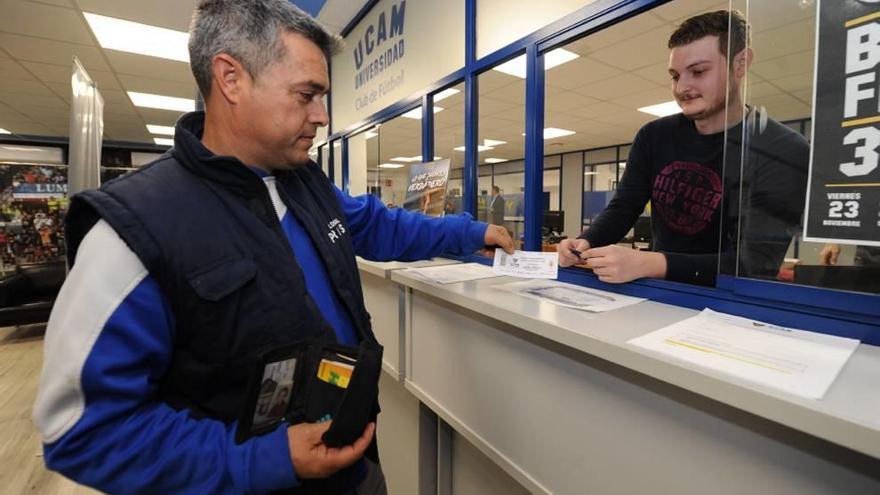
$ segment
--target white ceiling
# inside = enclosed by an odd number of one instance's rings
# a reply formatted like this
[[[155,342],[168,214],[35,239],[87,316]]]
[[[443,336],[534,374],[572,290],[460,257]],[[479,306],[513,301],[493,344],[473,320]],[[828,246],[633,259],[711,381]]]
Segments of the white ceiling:
[[[105,140],[153,143],[145,124],[173,125],[181,113],[133,107],[125,92],[130,91],[194,98],[197,90],[187,63],[100,49],[81,13],[90,12],[185,31],[197,0],[0,0],[0,126],[21,135],[66,136],[68,131],[71,61],[76,55],[94,79],[105,100]],[[667,37],[681,20],[697,13],[728,7],[728,3],[715,0],[677,0],[564,46],[581,57],[547,72],[545,126],[575,130],[576,135],[545,141],[547,154],[629,142],[639,127],[654,117],[635,111],[637,107],[671,100],[667,71]],[[810,116],[814,35],[814,6],[800,7],[801,0],[768,0],[750,3],[755,61],[750,72],[749,101],[767,108],[777,121]],[[524,107],[524,80],[491,70],[479,77],[479,139],[507,140],[506,144],[480,154],[481,161],[488,156],[515,160],[523,157]],[[372,161],[420,154],[420,122],[400,117],[381,126],[381,142],[371,139]],[[461,162],[462,154],[451,150],[463,144],[463,86],[460,93],[437,103],[446,109],[435,115],[436,153]],[[329,0],[318,18],[334,31],[343,28],[366,1]]]
[[[105,140],[154,143],[145,124],[174,125],[181,112],[134,107],[125,92],[132,91],[195,99],[198,90],[187,63],[102,49],[82,16],[84,11],[187,32],[192,12],[199,0],[162,0],[145,2],[141,0],[0,0],[0,127],[21,135],[68,136],[72,61],[75,55],[95,81],[104,99]],[[332,30],[341,30],[356,14],[367,0],[328,0],[318,18]]]

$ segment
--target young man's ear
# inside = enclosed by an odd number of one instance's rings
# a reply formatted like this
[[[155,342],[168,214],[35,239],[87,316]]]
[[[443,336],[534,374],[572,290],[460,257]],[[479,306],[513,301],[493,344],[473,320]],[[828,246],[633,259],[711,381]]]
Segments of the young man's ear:
[[[212,92],[217,94],[231,104],[236,104],[240,100],[244,87],[249,81],[248,75],[241,63],[231,56],[225,53],[221,53],[212,57],[212,85],[216,91]]]
[[[753,54],[751,48],[746,47],[735,56],[733,66],[732,68],[737,78],[744,78],[752,62]]]

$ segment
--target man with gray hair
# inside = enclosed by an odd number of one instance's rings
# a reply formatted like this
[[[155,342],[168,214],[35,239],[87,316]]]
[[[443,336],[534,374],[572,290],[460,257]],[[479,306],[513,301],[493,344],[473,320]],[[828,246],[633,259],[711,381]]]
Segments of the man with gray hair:
[[[317,129],[329,121],[321,98],[329,91],[328,58],[339,42],[312,19],[284,0],[204,0],[199,4],[191,27],[190,52],[193,72],[207,109],[182,116],[177,125],[174,147],[154,163],[72,199],[66,222],[70,271],[53,310],[46,333],[44,366],[33,416],[43,438],[46,465],[75,480],[110,493],[312,493],[369,494],[386,492],[374,439],[379,349],[363,301],[355,254],[374,260],[417,260],[448,252],[465,254],[491,244],[512,252],[512,241],[503,228],[473,221],[468,215],[432,218],[398,209],[388,210],[373,196],[352,197],[336,188],[307,156]],[[351,381],[317,382],[313,372],[301,372],[309,359],[341,356],[312,353],[311,348],[359,349]],[[293,385],[290,413],[272,419],[285,408],[260,409],[252,392],[279,370],[297,370],[282,381]],[[329,394],[344,398],[329,418],[302,413],[315,397]],[[309,354],[270,359],[308,342]],[[359,372],[370,355],[375,375]]]

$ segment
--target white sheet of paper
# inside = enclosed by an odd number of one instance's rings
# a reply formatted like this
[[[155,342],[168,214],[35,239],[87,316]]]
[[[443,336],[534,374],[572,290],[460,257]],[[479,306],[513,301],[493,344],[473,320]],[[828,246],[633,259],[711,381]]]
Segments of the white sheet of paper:
[[[492,287],[564,307],[595,312],[609,311],[644,301],[645,299],[618,294],[556,281],[532,280],[528,281],[495,285]]]
[[[513,255],[508,254],[500,249],[496,249],[493,265],[495,272],[501,275],[529,278],[554,279],[558,277],[558,253],[554,252],[537,252],[516,250]]]
[[[634,345],[759,384],[810,399],[821,399],[859,344],[858,340],[775,326],[757,321],[704,309],[700,314],[629,341]]]
[[[404,272],[414,275],[426,281],[443,284],[447,284],[466,281],[501,276],[490,267],[476,263],[464,263],[418,268],[413,268],[405,269]]]

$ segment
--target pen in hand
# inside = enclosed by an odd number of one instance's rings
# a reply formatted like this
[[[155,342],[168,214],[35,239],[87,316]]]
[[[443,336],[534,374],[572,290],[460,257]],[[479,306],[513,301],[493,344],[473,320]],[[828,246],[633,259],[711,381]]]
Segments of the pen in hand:
[[[582,252],[578,250],[573,248],[569,248],[569,250],[572,254],[576,256],[580,259],[582,259]]]

